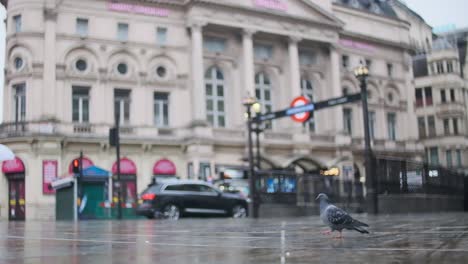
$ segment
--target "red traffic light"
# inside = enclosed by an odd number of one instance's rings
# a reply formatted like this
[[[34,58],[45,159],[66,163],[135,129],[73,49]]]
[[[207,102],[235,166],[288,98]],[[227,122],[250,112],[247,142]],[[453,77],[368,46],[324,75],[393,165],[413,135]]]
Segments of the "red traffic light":
[[[80,173],[80,159],[74,159],[72,163],[73,173]]]

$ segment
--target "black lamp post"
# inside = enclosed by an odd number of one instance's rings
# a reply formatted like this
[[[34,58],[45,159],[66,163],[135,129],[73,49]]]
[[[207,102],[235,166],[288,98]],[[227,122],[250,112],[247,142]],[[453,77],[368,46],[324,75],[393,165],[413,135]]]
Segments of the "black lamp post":
[[[243,104],[246,108],[247,125],[248,141],[248,151],[249,173],[249,185],[251,200],[249,204],[249,214],[254,218],[258,218],[258,201],[257,197],[256,184],[255,185],[256,179],[254,169],[253,154],[252,131],[252,107],[257,104],[256,99],[252,97],[248,97],[243,100]]]
[[[354,72],[356,77],[360,82],[362,104],[364,125],[365,153],[364,152],[365,158],[366,186],[367,193],[366,196],[367,206],[369,213],[374,214],[378,214],[378,206],[375,174],[373,168],[373,162],[371,146],[370,140],[369,117],[368,113],[367,90],[367,78],[369,74],[369,69],[365,66],[361,65],[356,68]]]
[[[261,169],[260,165],[261,167],[260,147],[260,132],[261,134],[264,130],[260,127],[260,123],[256,123],[256,126],[253,130],[253,131],[256,135],[256,166],[259,171]]]

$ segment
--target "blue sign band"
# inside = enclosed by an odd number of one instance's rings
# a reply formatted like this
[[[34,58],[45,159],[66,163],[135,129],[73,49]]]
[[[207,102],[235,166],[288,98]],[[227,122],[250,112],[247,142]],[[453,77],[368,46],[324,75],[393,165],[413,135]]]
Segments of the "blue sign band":
[[[314,109],[314,104],[306,104],[308,105],[304,105],[288,109],[286,112],[286,115],[290,116],[291,115],[297,114],[305,112],[313,111]]]

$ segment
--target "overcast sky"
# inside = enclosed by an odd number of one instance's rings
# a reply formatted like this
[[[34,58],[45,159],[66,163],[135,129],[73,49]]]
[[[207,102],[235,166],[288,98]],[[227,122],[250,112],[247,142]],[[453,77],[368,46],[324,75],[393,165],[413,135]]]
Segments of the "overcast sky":
[[[468,27],[468,0],[403,0],[408,6],[422,16],[426,22],[435,28],[441,27],[454,24],[458,28]],[[1,4],[0,6],[0,70],[0,84],[2,88],[3,86],[4,73],[3,69],[4,55],[5,53],[4,48],[5,26],[3,22],[5,17],[5,10]],[[3,88],[0,93],[0,123],[3,119]]]
[[[468,27],[468,0],[403,0],[409,7],[415,11],[424,18],[426,22],[435,28],[451,24],[455,24],[456,28],[461,28]]]

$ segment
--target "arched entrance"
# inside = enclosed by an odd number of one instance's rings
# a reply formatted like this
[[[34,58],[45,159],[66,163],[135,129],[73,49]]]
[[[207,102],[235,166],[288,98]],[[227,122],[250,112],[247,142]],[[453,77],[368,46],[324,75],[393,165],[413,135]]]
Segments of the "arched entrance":
[[[169,179],[175,179],[176,177],[177,170],[175,165],[171,160],[167,159],[161,159],[156,162],[155,163],[153,167],[153,180],[154,182],[163,181]]]
[[[25,206],[26,202],[25,191],[25,169],[24,164],[20,158],[16,157],[16,158],[12,160],[4,161],[2,165],[2,171],[8,179],[8,205],[9,203],[8,212],[8,216],[9,220],[14,221],[21,221],[25,220]]]
[[[120,158],[120,181],[122,193],[121,194],[121,199],[120,204],[118,198],[118,190],[117,181],[113,180],[113,202],[124,208],[132,208],[136,207],[137,195],[137,183],[136,185],[137,168],[134,162],[127,158]],[[114,176],[117,175],[117,163],[115,162],[112,167],[112,173]]]
[[[321,169],[327,168],[326,166],[318,161],[315,160],[307,157],[299,157],[289,160],[288,163],[284,167],[285,169],[290,170],[296,171],[301,173],[312,174],[319,174]]]

